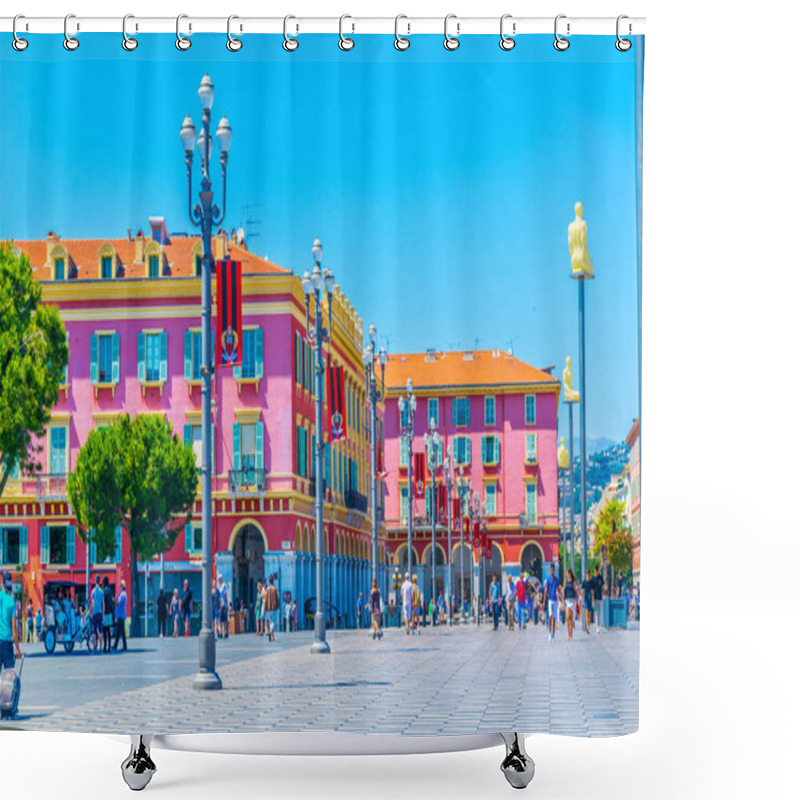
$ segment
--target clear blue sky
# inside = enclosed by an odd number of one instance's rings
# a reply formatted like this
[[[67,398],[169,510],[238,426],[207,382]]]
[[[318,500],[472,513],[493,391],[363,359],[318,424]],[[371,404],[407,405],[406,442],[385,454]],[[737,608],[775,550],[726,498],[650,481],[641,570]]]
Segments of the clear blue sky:
[[[622,439],[638,411],[636,286],[637,228],[636,92],[641,80],[641,40],[625,55],[613,48],[613,37],[575,37],[567,53],[556,53],[548,36],[523,37],[513,52],[501,52],[495,36],[469,36],[455,53],[444,51],[440,36],[417,36],[406,53],[397,53],[389,36],[358,36],[354,51],[341,53],[335,36],[305,36],[297,53],[286,54],[275,36],[251,36],[237,55],[227,52],[222,35],[196,36],[190,52],[177,52],[172,35],[142,36],[134,54],[122,50],[118,35],[84,35],[78,52],[66,53],[60,36],[32,36],[26,53],[0,47],[0,238],[43,238],[50,228],[65,237],[117,237],[146,225],[149,215],[164,215],[170,231],[187,231],[185,170],[178,129],[188,111],[199,128],[200,108],[195,89],[207,70],[216,88],[212,127],[225,112],[232,126],[226,228],[244,226],[246,204],[257,205],[250,214],[261,221],[250,248],[299,273],[311,264],[310,248],[315,235],[323,240],[324,260],[367,323],[374,321],[391,352],[426,349],[503,348],[538,366],[555,364],[558,377],[569,353],[578,387],[577,285],[570,277],[567,231],[575,200],[582,200],[596,279],[587,285],[588,436]],[[218,152],[214,150],[212,178],[218,179]]]

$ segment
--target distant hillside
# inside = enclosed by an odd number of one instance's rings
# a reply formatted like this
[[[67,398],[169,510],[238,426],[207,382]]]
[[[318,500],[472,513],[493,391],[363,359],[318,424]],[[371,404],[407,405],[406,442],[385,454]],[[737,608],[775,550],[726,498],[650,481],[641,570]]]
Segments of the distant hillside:
[[[619,475],[627,464],[628,460],[629,449],[624,441],[608,444],[599,451],[589,453],[587,459],[587,506],[589,507],[600,499],[603,490],[608,483],[612,475]],[[576,489],[580,484],[580,454],[576,452],[574,463],[574,478]],[[576,513],[580,512],[580,492],[576,491],[575,502]]]

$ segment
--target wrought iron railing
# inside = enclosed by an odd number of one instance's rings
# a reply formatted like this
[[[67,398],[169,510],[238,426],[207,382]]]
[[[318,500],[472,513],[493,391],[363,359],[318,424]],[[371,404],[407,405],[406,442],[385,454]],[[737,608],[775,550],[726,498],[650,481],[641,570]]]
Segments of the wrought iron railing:
[[[237,470],[228,470],[228,490],[230,495],[235,497],[240,496],[245,496],[260,495],[266,493],[266,482],[267,472],[265,469],[248,468]]]
[[[41,501],[46,500],[50,501],[57,500],[65,501],[68,499],[66,487],[68,474],[38,474],[36,477],[36,494],[37,500]]]
[[[366,496],[355,491],[349,490],[344,492],[345,506],[348,508],[360,511],[366,513],[368,506],[368,500]]]

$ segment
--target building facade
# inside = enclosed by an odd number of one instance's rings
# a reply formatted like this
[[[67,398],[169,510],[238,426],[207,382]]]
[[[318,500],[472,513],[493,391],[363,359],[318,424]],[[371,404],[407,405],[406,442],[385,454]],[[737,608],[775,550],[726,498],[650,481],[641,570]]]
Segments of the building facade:
[[[13,572],[16,589],[40,606],[48,589],[68,583],[80,599],[89,575],[108,574],[113,584],[131,580],[129,544],[120,530],[116,552],[100,564],[93,546],[84,544],[66,496],[66,479],[89,432],[125,413],[162,415],[201,458],[200,288],[201,239],[168,233],[163,218],[150,218],[150,233],[109,240],[63,240],[51,232],[44,240],[12,243],[29,257],[35,276],[43,283],[43,302],[57,305],[67,331],[70,355],[59,398],[41,446],[42,472],[34,477],[16,474],[8,482],[0,502],[0,563]],[[257,581],[274,574],[282,598],[297,599],[299,626],[306,627],[306,601],[315,596],[316,538],[313,503],[316,475],[314,452],[314,353],[305,336],[305,300],[299,276],[249,252],[243,242],[220,230],[213,239],[214,257],[242,261],[242,367],[216,371],[212,384],[212,547],[215,571],[230,583],[233,601],[253,607]],[[338,286],[333,297],[333,337],[326,349],[331,364],[344,367],[349,423],[347,441],[330,444],[324,430],[324,561],[327,609],[337,624],[354,624],[355,597],[369,588],[372,510],[369,506],[369,453],[361,320]],[[150,632],[154,632],[153,602],[160,586],[170,593],[189,579],[195,598],[201,598],[200,482],[192,522],[164,556],[139,567],[140,618],[144,619],[146,598]],[[378,558],[385,563],[387,549],[381,533]]]
[[[633,541],[632,545],[633,583],[637,588],[640,584],[641,541],[640,480],[640,421],[638,417],[634,422],[626,438],[626,442],[629,448],[629,475],[630,487],[628,507],[629,521]]]
[[[386,369],[385,447],[386,451],[386,534],[391,565],[404,570],[407,563],[408,457],[401,433],[408,423],[407,412],[401,414],[398,400],[407,395],[406,383],[410,377],[417,403],[413,429],[413,452],[423,452],[423,437],[432,419],[443,441],[436,468],[437,485],[444,481],[442,458],[452,450],[456,483],[470,482],[484,506],[492,557],[479,566],[474,549],[461,544],[458,532],[452,531],[449,549],[446,526],[437,525],[436,594],[445,587],[445,572],[452,563],[452,593],[470,598],[475,592],[477,579],[483,581],[483,596],[493,574],[517,576],[522,571],[542,577],[551,562],[557,565],[559,533],[558,506],[557,419],[560,382],[546,370],[537,369],[500,350],[442,352],[430,350],[425,353],[390,355]],[[431,477],[426,469],[426,499],[413,499],[414,532],[412,543],[412,565],[420,565],[425,597],[432,592],[433,547],[430,515]]]

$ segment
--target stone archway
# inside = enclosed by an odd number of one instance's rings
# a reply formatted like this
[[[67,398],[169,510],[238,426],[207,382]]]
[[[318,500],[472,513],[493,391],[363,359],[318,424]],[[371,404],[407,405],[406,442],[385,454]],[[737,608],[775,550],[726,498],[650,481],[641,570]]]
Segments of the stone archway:
[[[542,549],[536,542],[528,542],[523,548],[520,555],[520,571],[535,577],[541,582],[543,578],[542,567],[544,556]]]
[[[424,595],[426,599],[426,606],[433,590],[432,579],[433,581],[433,547],[429,543],[424,550],[422,560],[423,567],[420,579],[424,590]],[[444,591],[446,583],[445,579],[447,567],[446,553],[441,544],[437,542],[436,549],[436,582],[435,597],[438,597],[440,591]]]
[[[468,601],[472,595],[474,572],[474,564],[473,551],[471,545],[459,543],[454,544],[452,555],[453,575],[453,585],[452,590],[460,607],[462,597]]]
[[[485,572],[485,596],[489,597],[489,587],[491,583],[493,575],[496,575],[498,580],[504,589],[503,578],[503,555],[500,547],[495,541],[492,545],[492,556],[490,562],[484,562]]]
[[[257,592],[257,582],[264,579],[265,575],[264,556],[266,549],[266,537],[263,530],[259,524],[252,520],[245,520],[232,532],[230,548],[232,555],[232,572],[231,601],[236,607],[241,601],[249,607],[253,607]]]

